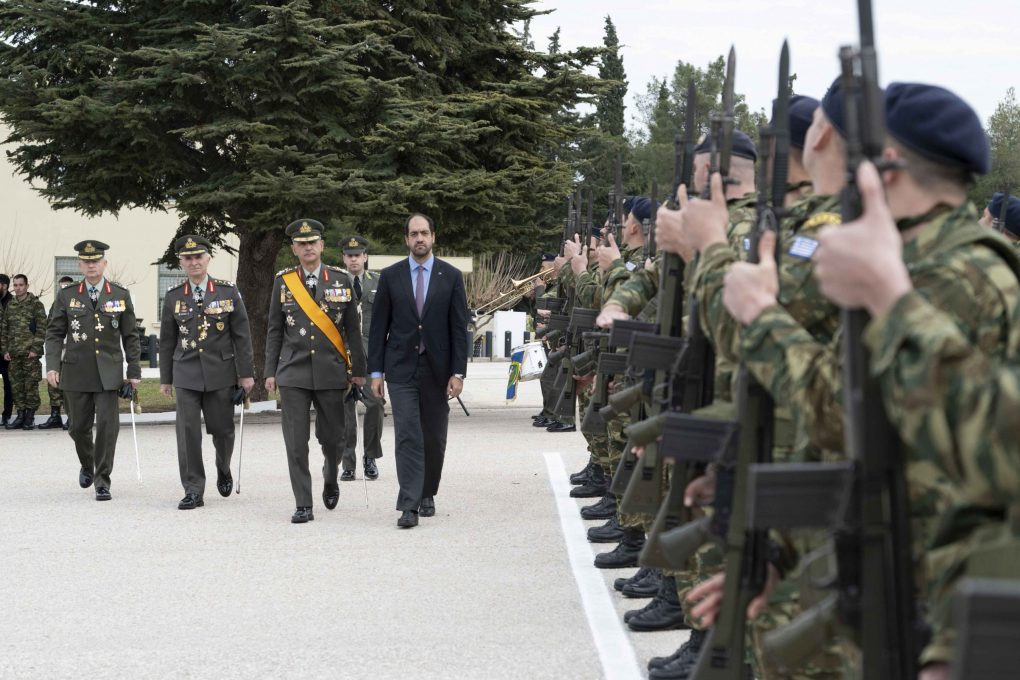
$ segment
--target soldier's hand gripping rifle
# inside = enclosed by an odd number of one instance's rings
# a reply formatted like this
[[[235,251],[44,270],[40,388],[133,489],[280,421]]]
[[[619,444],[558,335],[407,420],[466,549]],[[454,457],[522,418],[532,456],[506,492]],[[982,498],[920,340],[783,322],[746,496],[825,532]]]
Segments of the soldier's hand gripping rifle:
[[[916,677],[918,652],[908,503],[903,446],[885,414],[879,384],[869,376],[867,352],[861,336],[868,319],[865,311],[843,309],[843,375],[846,410],[846,463],[753,467],[751,478],[753,496],[748,506],[758,523],[771,514],[771,526],[818,526],[817,518],[835,517],[836,591],[785,627],[767,635],[765,652],[788,668],[801,663],[819,651],[834,631],[843,630],[861,650],[858,677],[881,680]],[[870,0],[858,0],[860,50],[845,47],[840,50],[847,143],[847,182],[840,205],[844,224],[861,215],[861,202],[855,175],[862,160],[871,159],[881,169],[888,166],[881,161],[885,133],[883,96],[878,81]],[[834,508],[832,495],[841,501]]]
[[[744,362],[738,366],[735,390],[737,424],[720,422],[721,447],[716,460],[716,488],[712,516],[695,520],[664,534],[661,539],[667,559],[676,564],[684,564],[705,540],[711,538],[721,542],[725,557],[725,588],[720,614],[703,644],[703,650],[691,675],[692,680],[743,680],[748,672],[744,663],[748,605],[764,588],[767,571],[767,535],[763,528],[752,529],[748,526],[746,510],[748,470],[753,463],[771,462],[773,442],[774,405],[772,397],[750,373]],[[772,127],[761,129],[762,157],[760,161],[757,227],[752,235],[747,259],[753,263],[758,261],[760,239],[768,232],[774,234],[778,253],[779,222],[782,218],[787,187],[789,143],[789,47],[784,41],[780,59],[778,94],[773,106]],[[770,184],[769,161],[773,140],[775,145]]]
[[[568,321],[564,337],[563,347],[565,351],[554,390],[558,390],[558,396],[553,412],[556,417],[572,418],[576,412],[577,391],[574,376],[576,372],[572,358],[583,351],[579,348],[583,332],[591,329],[598,311],[576,307],[576,275],[571,274],[570,280],[574,284],[568,287]],[[590,233],[590,223],[591,211],[589,207],[587,222],[583,210],[583,191],[579,188],[576,193],[571,222],[574,226],[573,234],[583,238]],[[581,241],[581,253],[585,254],[586,244]]]

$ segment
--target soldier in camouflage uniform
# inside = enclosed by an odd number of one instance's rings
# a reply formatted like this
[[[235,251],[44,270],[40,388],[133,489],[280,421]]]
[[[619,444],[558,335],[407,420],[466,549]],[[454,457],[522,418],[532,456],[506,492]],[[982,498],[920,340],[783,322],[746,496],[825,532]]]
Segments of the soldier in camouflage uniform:
[[[997,192],[993,196],[983,212],[978,222],[984,226],[992,228],[998,231],[1016,247],[1020,249],[1020,198],[1010,195],[1003,220],[1001,218],[1005,193]]]
[[[839,324],[838,309],[821,296],[811,277],[811,260],[799,252],[824,225],[838,222],[836,195],[844,185],[845,152],[840,130],[829,121],[814,98],[795,96],[790,103],[790,149],[787,202],[789,212],[780,225],[780,304],[804,325],[819,342],[830,342]],[[692,202],[683,213],[683,229],[675,213],[661,216],[660,245],[665,249],[676,248],[682,239],[701,254],[693,285],[701,303],[699,308],[702,325],[716,349],[717,356],[734,364],[740,361],[740,327],[722,304],[723,277],[739,259],[724,231],[726,215],[721,205],[711,206],[710,202]],[[762,634],[786,623],[800,613],[799,594],[792,582],[774,592],[767,609],[753,621],[751,646],[759,675],[764,678],[842,678],[846,664],[836,643],[795,674],[765,665],[761,651]],[[773,460],[780,462],[831,460],[841,454],[807,446],[807,436],[798,436],[801,409],[784,395],[773,395],[776,403]],[[798,532],[800,550],[809,551],[828,539],[824,532]],[[804,181],[817,188],[820,193],[804,195]],[[712,570],[700,569],[705,575]]]
[[[68,425],[62,420],[61,411],[64,406],[63,391],[47,382],[47,389],[51,414],[48,420],[38,426],[39,429],[61,428],[67,431]],[[61,290],[75,283],[70,276],[62,276],[58,281],[58,285]],[[51,304],[50,313],[52,313],[53,307]]]
[[[1020,299],[1017,255],[1004,240],[977,224],[977,213],[966,199],[967,183],[973,175],[988,172],[989,147],[978,117],[962,100],[942,88],[913,84],[892,84],[885,93],[888,131],[892,141],[883,152],[892,159],[906,161],[905,169],[887,172],[886,185],[890,206],[904,239],[903,256],[918,294],[952,317],[964,337],[979,351],[995,361],[1006,357],[1020,338],[1016,309]],[[806,414],[808,436],[816,446],[834,448],[843,440],[838,338],[828,346],[818,343],[786,312],[775,304],[775,264],[766,259],[760,265],[736,264],[726,282],[723,301],[734,316],[746,326],[741,345],[742,355],[750,362],[771,368],[775,387],[786,390],[801,404],[811,404]],[[960,491],[930,458],[928,437],[906,438],[915,557],[927,576],[919,585],[932,610],[933,639],[922,654],[921,663],[939,666],[950,661],[953,633],[946,616],[945,584],[935,579],[959,575],[970,542],[993,520],[976,499],[960,498]],[[899,404],[899,408],[913,410],[912,404]]]
[[[0,421],[0,427],[5,428],[9,422],[13,409],[13,396],[11,388],[9,373],[9,363],[3,357],[2,345],[0,347],[0,379],[2,379],[3,396],[2,417]],[[0,323],[1,325],[6,308],[13,296],[9,291],[10,279],[8,275],[0,273]]]
[[[40,405],[39,386],[41,379],[41,357],[43,353],[46,324],[46,309],[36,295],[28,293],[29,283],[25,274],[17,274],[11,279],[14,296],[8,305],[0,329],[0,345],[3,349],[3,358],[8,361],[17,418],[7,424],[6,429],[34,429],[34,416]]]

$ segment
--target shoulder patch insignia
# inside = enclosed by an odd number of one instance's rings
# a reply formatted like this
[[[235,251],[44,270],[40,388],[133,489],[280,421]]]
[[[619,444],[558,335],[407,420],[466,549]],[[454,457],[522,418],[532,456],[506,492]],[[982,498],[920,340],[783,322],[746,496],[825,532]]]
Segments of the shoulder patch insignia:
[[[814,239],[803,236],[797,236],[788,252],[790,256],[802,259],[810,259],[817,248],[819,242]]]
[[[809,217],[804,223],[802,228],[807,229],[825,225],[838,225],[842,223],[841,215],[833,212],[820,212]]]
[[[637,264],[633,262],[626,262],[625,267],[627,270],[632,272],[637,268]]]

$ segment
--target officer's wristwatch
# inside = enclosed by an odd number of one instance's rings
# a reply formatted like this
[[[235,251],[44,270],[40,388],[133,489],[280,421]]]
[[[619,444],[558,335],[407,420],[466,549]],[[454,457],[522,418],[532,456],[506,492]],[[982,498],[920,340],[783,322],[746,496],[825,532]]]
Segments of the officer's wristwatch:
[[[454,376],[462,381],[464,381],[465,376],[463,375],[465,374],[454,374]]]

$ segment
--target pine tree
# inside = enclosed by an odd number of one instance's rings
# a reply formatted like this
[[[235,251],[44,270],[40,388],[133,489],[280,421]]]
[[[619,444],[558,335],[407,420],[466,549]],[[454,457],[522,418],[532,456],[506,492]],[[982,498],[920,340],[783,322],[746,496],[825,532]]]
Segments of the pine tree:
[[[606,135],[617,137],[622,137],[624,133],[625,98],[627,90],[627,81],[622,57],[619,52],[619,42],[615,26],[608,14],[605,19],[605,33],[603,42],[605,49],[601,56],[598,73],[600,79],[609,85],[598,97],[595,116],[599,131]]]
[[[1017,102],[1015,89],[1011,87],[1007,91],[1004,99],[999,102],[994,113],[988,120],[987,131],[992,153],[992,168],[990,173],[980,179],[971,194],[972,199],[981,211],[995,192],[1008,191],[1015,196],[1020,194],[1020,106]]]
[[[548,210],[572,189],[572,169],[555,151],[583,133],[578,124],[562,122],[556,115],[592,98],[598,80],[582,72],[598,56],[595,48],[550,55],[527,48],[509,29],[535,15],[527,0],[508,0],[438,6],[426,0],[301,0],[167,3],[160,0],[26,0],[0,5],[0,114],[12,130],[10,158],[24,178],[35,181],[53,206],[95,215],[130,207],[176,211],[182,216],[181,231],[196,231],[221,244],[228,233],[240,239],[238,282],[249,308],[260,374],[273,267],[284,240],[283,227],[297,217],[317,217],[329,226],[331,239],[356,229],[380,246],[402,247],[401,226],[409,211],[422,210],[438,220],[438,246],[463,252],[531,247],[558,218]]]

